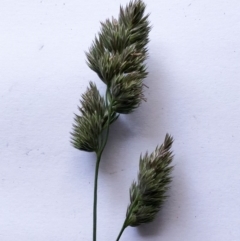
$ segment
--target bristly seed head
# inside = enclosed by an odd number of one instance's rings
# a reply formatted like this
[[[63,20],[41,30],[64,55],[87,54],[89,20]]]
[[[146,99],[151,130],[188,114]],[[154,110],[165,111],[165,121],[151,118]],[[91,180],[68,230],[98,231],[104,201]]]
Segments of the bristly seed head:
[[[170,150],[173,142],[173,138],[167,134],[165,138],[164,142],[161,146],[156,148],[154,152],[149,155],[147,153],[143,156],[140,157],[139,169],[138,180],[137,182],[134,181],[130,189],[130,204],[128,208],[127,213],[126,226],[137,226],[143,223],[152,222],[167,197],[165,192],[169,189],[169,185],[171,181],[171,172],[174,167],[170,165],[172,161],[173,157],[172,153]]]
[[[151,27],[149,26],[148,15],[144,15],[146,6],[141,0],[131,1],[125,8],[120,7],[120,13],[118,19],[112,18],[101,24],[101,30],[90,48],[88,53],[86,53],[88,66],[97,73],[100,78],[109,88],[114,100],[115,106],[114,110],[118,113],[130,113],[136,109],[144,98],[142,89],[143,89],[142,81],[146,78],[147,74],[146,67],[144,63],[147,57],[147,50],[146,46],[149,41],[148,37]],[[133,78],[132,74],[138,77]]]
[[[88,87],[86,92],[82,96],[82,100],[80,101],[81,107],[79,107],[79,112],[80,110],[81,115],[75,115],[75,122],[73,125],[73,132],[71,133],[73,146],[78,149],[90,152],[96,151],[99,149],[99,145],[101,144],[100,140],[100,136],[106,127],[107,122],[108,118],[108,114],[106,104],[103,97],[100,94],[95,84],[91,82],[89,87]],[[116,113],[112,112],[110,119],[111,124],[117,117]]]
[[[144,15],[146,6],[141,0],[136,0],[131,2],[124,8],[120,6],[120,13],[118,19],[112,18],[111,20],[107,19],[104,23],[101,23],[101,29],[90,48],[88,53],[86,53],[88,66],[97,73],[100,78],[107,86],[107,91],[106,98],[101,97],[95,84],[91,83],[85,94],[82,94],[81,107],[79,107],[80,115],[76,115],[72,133],[72,143],[75,148],[86,151],[93,151],[97,152],[102,143],[102,133],[106,127],[118,118],[119,114],[127,114],[135,110],[140,104],[142,100],[145,100],[143,93],[143,81],[147,76],[148,73],[146,69],[145,61],[147,57],[147,43],[150,41],[148,37],[151,27],[149,26],[148,15]],[[108,123],[108,116],[110,116],[110,122]]]

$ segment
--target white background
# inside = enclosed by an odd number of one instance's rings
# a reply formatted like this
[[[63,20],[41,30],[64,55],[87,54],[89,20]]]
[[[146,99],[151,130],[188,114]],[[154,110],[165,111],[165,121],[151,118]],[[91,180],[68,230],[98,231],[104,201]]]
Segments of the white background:
[[[120,240],[177,241],[240,241],[240,235],[240,84],[240,0],[177,0],[167,1],[147,0],[147,12],[151,12],[150,20],[153,27],[150,35],[148,67],[149,75],[145,82],[149,89],[144,89],[147,100],[134,114],[122,116],[111,128],[109,141],[100,168],[99,188],[98,241],[115,240],[123,222],[129,199],[128,190],[132,181],[137,175],[139,155],[147,150],[152,152],[156,145],[162,142],[167,131],[174,136],[174,178],[168,200],[154,222],[137,228],[127,228]],[[103,93],[104,86],[95,74],[87,67],[85,54],[100,26],[99,21],[103,21],[108,17],[117,16],[120,4],[126,5],[127,0],[90,0],[86,1],[76,0],[63,1],[59,0],[26,1],[2,0],[0,11],[0,241],[92,241],[92,213],[93,181],[95,158],[94,154],[81,152],[73,148],[69,142],[74,113],[77,109],[80,96],[85,90],[90,80],[95,81]]]

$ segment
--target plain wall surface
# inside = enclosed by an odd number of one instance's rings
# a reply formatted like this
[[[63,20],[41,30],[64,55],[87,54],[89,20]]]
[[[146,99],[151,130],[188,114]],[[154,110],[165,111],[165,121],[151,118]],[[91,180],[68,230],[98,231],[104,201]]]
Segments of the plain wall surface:
[[[157,144],[161,144],[167,132],[174,136],[174,177],[167,201],[154,222],[137,228],[127,228],[120,240],[153,241],[161,240],[168,241],[240,241],[240,70],[240,0],[177,0],[167,1],[147,0],[147,12],[151,13],[150,20],[153,27],[150,35],[148,67],[149,74],[145,82],[148,87],[144,92],[147,99],[133,114],[121,116],[111,127],[109,141],[104,152],[99,174],[98,219],[98,241],[115,240],[124,220],[126,209],[129,202],[129,188],[133,180],[137,177],[139,156],[146,151],[152,152]],[[87,51],[100,28],[100,22],[111,16],[117,16],[120,4],[125,5],[128,1],[92,0],[84,1],[70,0],[14,1],[1,1],[0,18],[0,241],[61,241],[92,241],[92,207],[95,154],[77,151],[70,144],[70,132],[81,94],[84,92],[90,80],[95,82],[103,94],[105,86],[93,71],[88,68],[84,51]]]

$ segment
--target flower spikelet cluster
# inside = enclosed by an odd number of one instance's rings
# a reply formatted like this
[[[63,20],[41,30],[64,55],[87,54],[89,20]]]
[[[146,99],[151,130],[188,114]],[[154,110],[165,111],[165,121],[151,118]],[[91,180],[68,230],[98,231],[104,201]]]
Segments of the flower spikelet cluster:
[[[146,46],[149,41],[148,35],[151,28],[148,21],[148,15],[144,15],[146,5],[140,0],[135,0],[137,1],[130,2],[125,8],[121,7],[118,19],[112,18],[101,24],[101,30],[87,53],[87,62],[89,66],[109,88],[111,96],[111,100],[113,104],[112,108],[114,112],[126,114],[131,112],[139,106],[143,98],[143,81],[147,74],[146,67],[144,62],[147,56],[147,50]]]
[[[78,107],[79,111],[80,111],[81,115],[76,114],[74,119],[75,123],[73,124],[72,141],[73,146],[78,149],[90,152],[97,151],[101,142],[101,135],[106,126],[108,118],[108,114],[106,104],[104,98],[100,94],[96,86],[92,81],[86,91],[82,96],[80,103],[81,107]],[[116,113],[112,112],[110,119],[110,123],[114,121],[117,118]]]
[[[137,182],[133,182],[130,191],[130,204],[128,208],[127,213],[126,226],[137,226],[143,223],[152,222],[167,197],[166,192],[169,188],[169,185],[171,181],[171,172],[174,167],[170,165],[172,161],[173,157],[172,153],[170,150],[173,142],[173,138],[167,134],[165,138],[164,142],[160,147],[156,147],[155,151],[149,155],[148,153],[140,157],[139,171],[138,178]]]
[[[72,133],[71,132],[73,146],[78,149],[91,152],[98,152],[104,145],[102,141],[105,129],[108,129],[109,125],[116,120],[119,114],[127,114],[135,110],[144,99],[143,92],[143,81],[147,75],[145,63],[147,56],[147,50],[146,46],[149,41],[148,36],[150,29],[148,19],[148,15],[144,14],[146,5],[140,0],[131,1],[125,8],[120,6],[120,13],[118,19],[113,18],[102,23],[100,32],[93,42],[88,52],[86,53],[88,66],[95,71],[102,81],[107,85],[105,98],[101,96],[95,84],[91,83],[85,94],[82,95],[81,106],[79,109],[81,115],[76,115]]]

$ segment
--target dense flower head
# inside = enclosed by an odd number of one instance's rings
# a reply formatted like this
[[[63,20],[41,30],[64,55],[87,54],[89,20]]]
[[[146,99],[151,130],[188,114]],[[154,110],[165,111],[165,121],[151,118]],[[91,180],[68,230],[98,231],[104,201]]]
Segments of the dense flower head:
[[[91,83],[85,94],[82,95],[79,108],[80,114],[75,115],[75,122],[73,126],[72,137],[72,143],[75,148],[86,151],[93,151],[97,152],[102,146],[102,136],[104,131],[112,122],[116,120],[119,114],[126,114],[130,113],[136,109],[144,99],[143,90],[143,81],[147,76],[148,72],[146,66],[145,61],[147,57],[147,50],[146,46],[149,41],[148,36],[151,27],[149,26],[148,15],[145,15],[145,4],[140,0],[136,0],[130,2],[125,8],[120,6],[120,13],[118,19],[113,18],[101,23],[101,29],[99,33],[95,38],[88,52],[86,53],[88,66],[92,69],[107,86],[105,98],[101,96],[95,84]]]
[[[82,96],[82,100],[80,101],[81,107],[79,107],[80,115],[75,114],[75,122],[73,125],[73,132],[71,133],[73,146],[78,149],[90,152],[97,151],[101,143],[101,139],[100,137],[103,131],[106,127],[108,118],[108,114],[106,104],[104,98],[100,94],[95,84],[90,81],[90,85]],[[114,111],[110,117],[110,124],[118,117]]]
[[[173,142],[173,138],[167,134],[165,138],[164,142],[161,146],[156,148],[154,152],[150,154],[146,153],[145,155],[140,157],[139,171],[138,178],[137,182],[134,181],[130,189],[130,204],[127,211],[127,215],[126,226],[137,226],[143,223],[151,222],[155,217],[167,197],[165,192],[169,189],[169,185],[172,179],[170,175],[173,168],[170,164],[171,164],[173,157],[172,153],[170,150]]]
[[[101,80],[109,87],[112,92],[119,88],[118,94],[120,94],[119,98],[115,98],[115,102],[118,100],[116,112],[121,113],[127,113],[131,112],[140,104],[143,94],[142,87],[143,89],[142,81],[146,78],[147,74],[145,63],[147,56],[147,50],[146,46],[149,41],[148,35],[151,28],[148,21],[148,15],[145,15],[145,4],[140,0],[130,2],[125,8],[120,6],[120,13],[118,19],[112,18],[113,19],[108,19],[103,23],[101,23],[101,29],[98,35],[93,42],[93,43],[88,52],[86,53],[88,66],[94,71],[95,71]],[[119,76],[121,76],[122,83],[117,85],[115,84],[117,78],[119,81]],[[132,78],[133,74],[138,76],[138,78]],[[124,88],[127,86],[133,86],[133,88]],[[127,103],[127,110],[126,108],[125,103]],[[113,84],[115,87],[111,88]],[[114,95],[111,91],[110,93]]]

